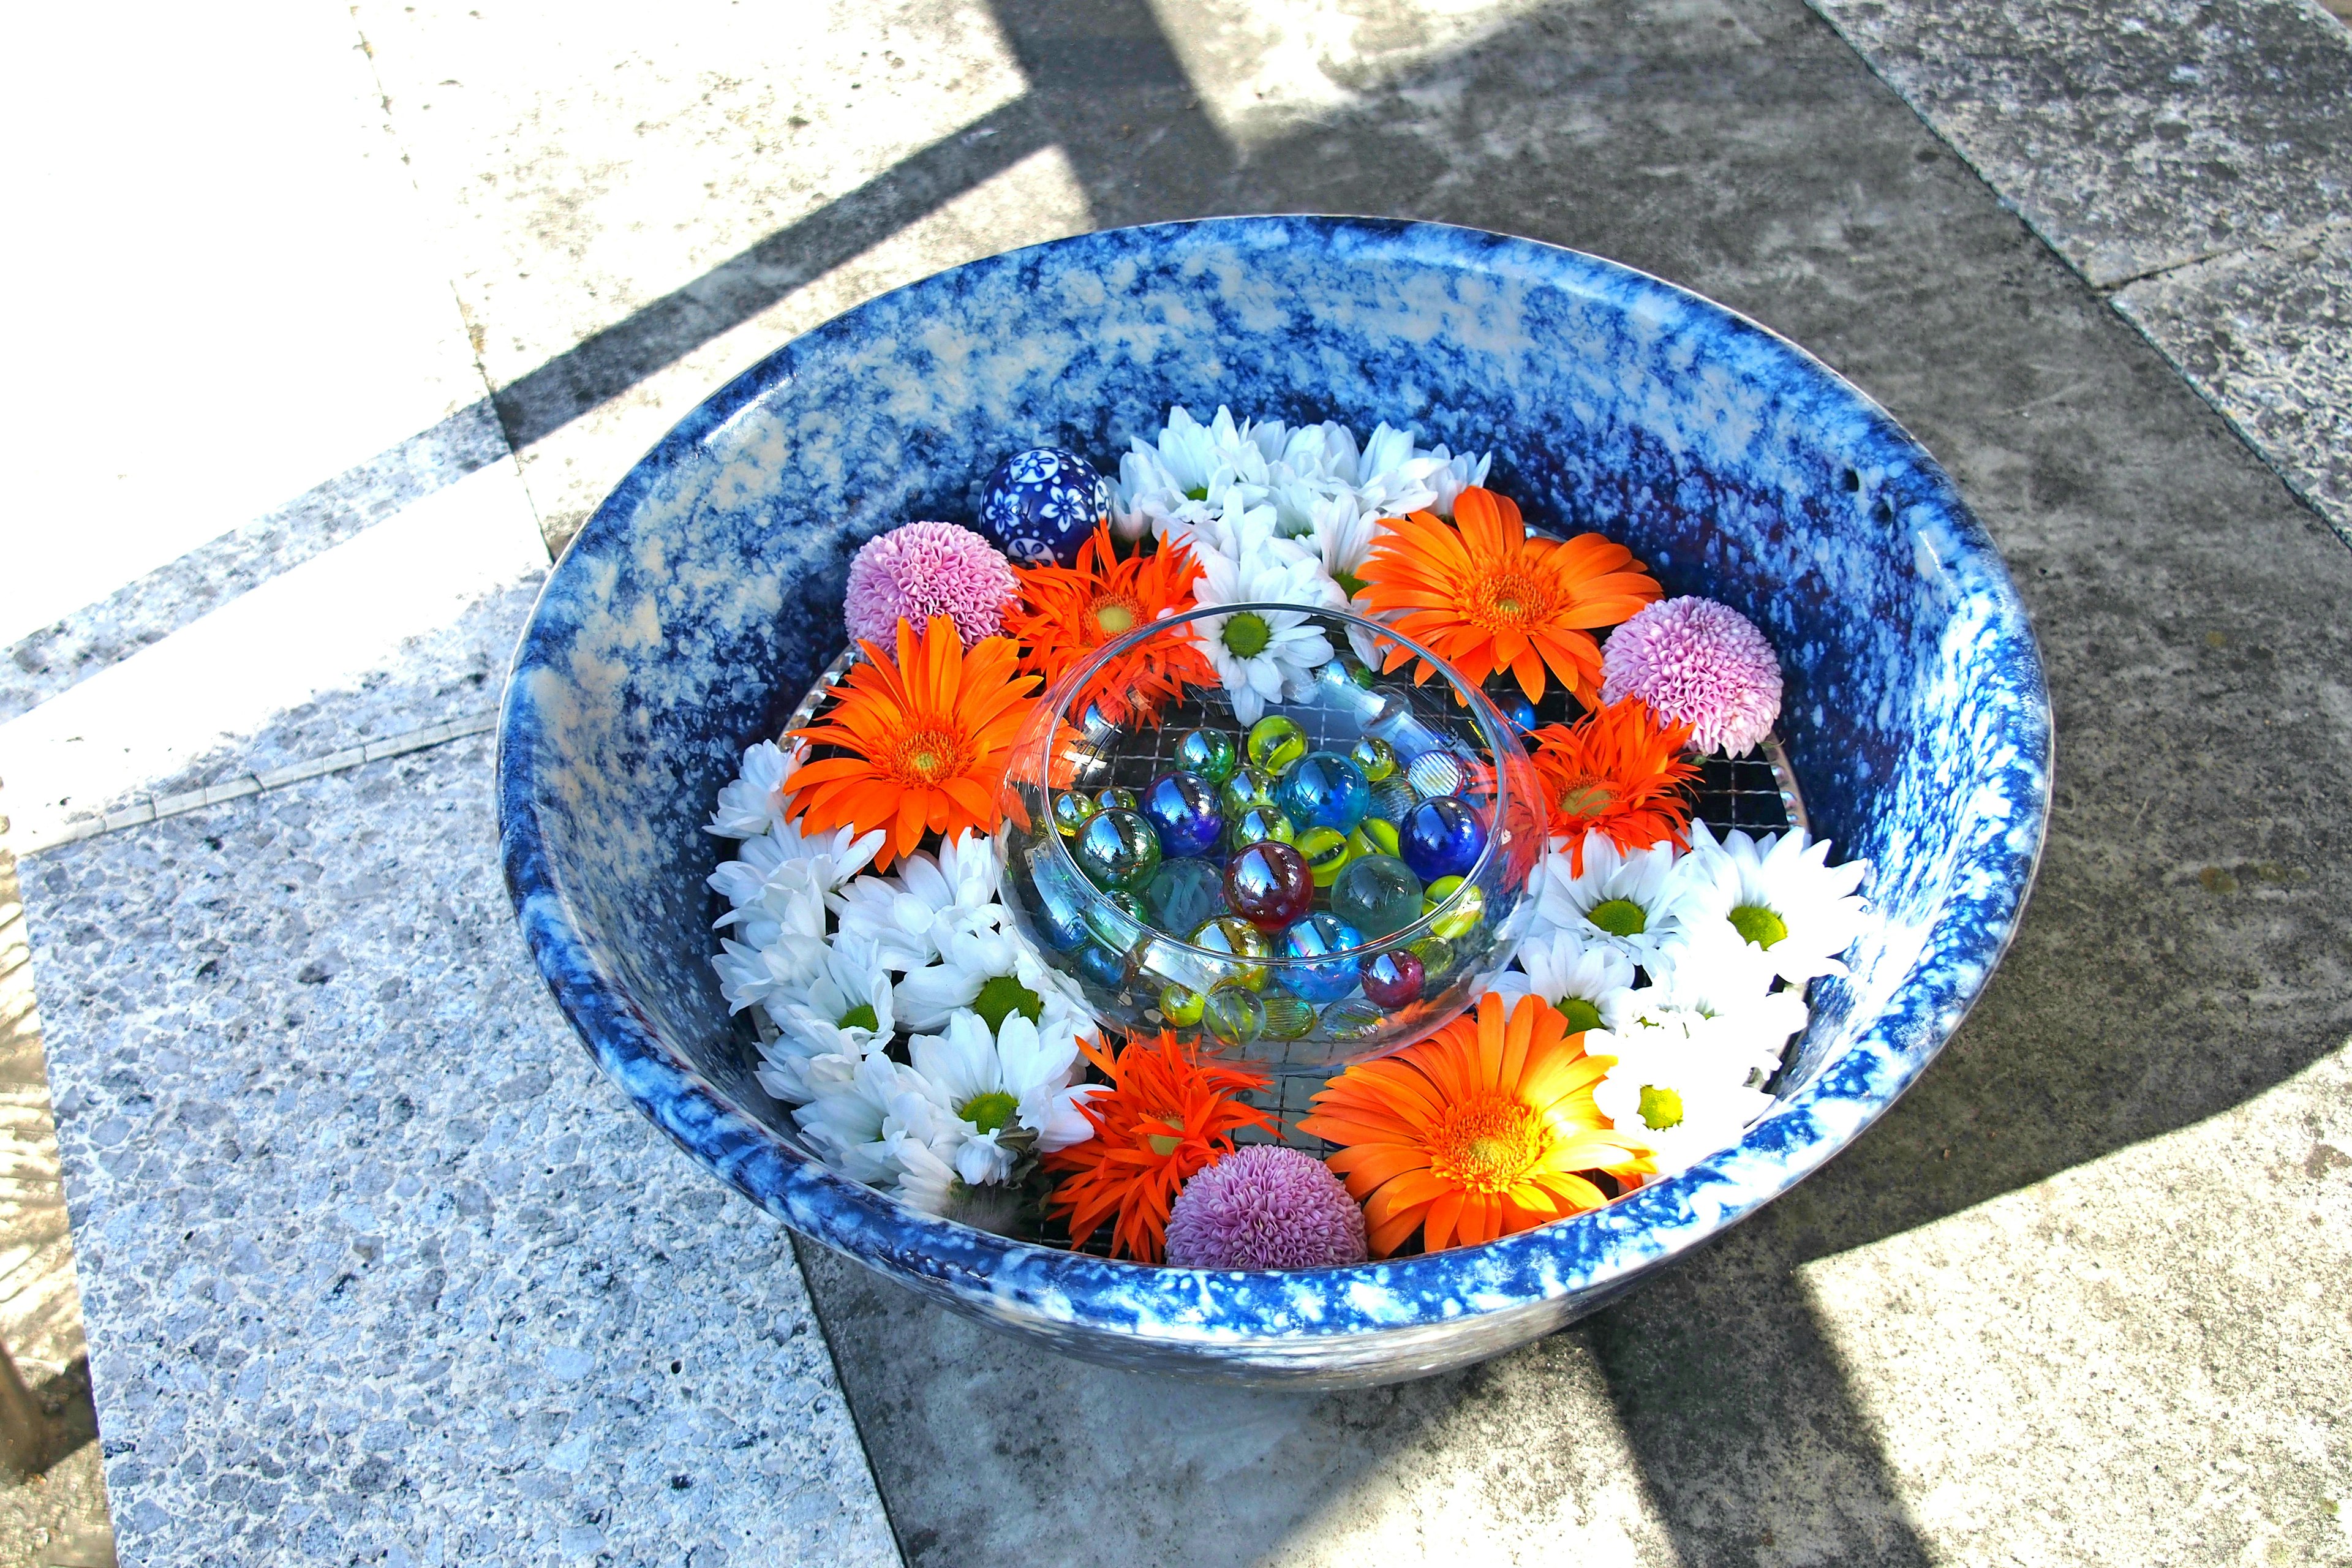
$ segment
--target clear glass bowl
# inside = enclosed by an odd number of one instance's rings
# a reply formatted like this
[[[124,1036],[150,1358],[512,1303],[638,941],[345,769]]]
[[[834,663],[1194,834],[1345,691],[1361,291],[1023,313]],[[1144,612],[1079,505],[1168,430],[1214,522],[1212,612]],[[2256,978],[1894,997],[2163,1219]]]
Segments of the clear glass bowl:
[[[1161,924],[1153,912],[1190,904],[1200,913],[1205,877],[1193,871],[1190,900],[1178,887],[1120,886],[1088,852],[1114,835],[1084,836],[1091,818],[1124,805],[1094,804],[1107,790],[1130,791],[1143,805],[1155,781],[1180,770],[1178,746],[1193,731],[1219,731],[1232,740],[1238,768],[1248,764],[1247,734],[1223,686],[1193,688],[1150,723],[1113,724],[1077,700],[1104,665],[1156,639],[1195,639],[1201,619],[1296,605],[1223,605],[1156,622],[1110,644],[1053,687],[1014,744],[1005,785],[1005,822],[995,841],[1013,925],[1046,964],[1073,979],[1105,1022],[1124,1032],[1176,1028],[1212,1053],[1279,1073],[1324,1075],[1417,1040],[1459,1014],[1474,997],[1474,983],[1508,961],[1507,928],[1543,846],[1541,789],[1518,736],[1485,694],[1423,647],[1374,622],[1335,609],[1301,611],[1335,651],[1263,713],[1297,724],[1306,752],[1352,757],[1360,742],[1386,745],[1395,771],[1369,784],[1371,818],[1408,830],[1414,806],[1447,795],[1461,804],[1422,813],[1423,824],[1475,822],[1454,837],[1458,882],[1425,889],[1410,921],[1345,921],[1355,945],[1289,939],[1313,915],[1406,906],[1391,882],[1384,905],[1354,895],[1375,879],[1368,868],[1349,886],[1349,866],[1383,852],[1431,872],[1445,862],[1404,842],[1390,853],[1377,828],[1345,833],[1352,847],[1335,869],[1327,834],[1308,916],[1276,920],[1262,928],[1264,952],[1235,925],[1213,935],[1188,917]],[[1244,847],[1223,840],[1189,857],[1223,870]],[[1389,650],[1402,646],[1418,659],[1381,674]],[[1203,776],[1221,797],[1223,781]],[[1416,683],[1421,660],[1433,673]]]

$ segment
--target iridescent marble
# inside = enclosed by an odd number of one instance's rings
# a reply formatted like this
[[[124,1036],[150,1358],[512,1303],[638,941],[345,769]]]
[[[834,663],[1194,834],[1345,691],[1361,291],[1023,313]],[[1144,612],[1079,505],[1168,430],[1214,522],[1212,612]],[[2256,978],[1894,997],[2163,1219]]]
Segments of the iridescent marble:
[[[1411,1005],[1422,996],[1425,975],[1421,959],[1410,950],[1399,949],[1361,960],[1360,967],[1360,983],[1366,998],[1380,1007],[1393,1010]]]
[[[1235,913],[1265,931],[1279,931],[1303,920],[1312,907],[1316,888],[1305,859],[1289,844],[1270,839],[1247,845],[1234,855],[1224,868],[1223,882],[1226,901]]]
[[[1239,762],[1239,752],[1232,735],[1224,731],[1204,729],[1190,731],[1179,739],[1172,756],[1178,768],[1191,773],[1219,787],[1233,777]]]
[[[1138,810],[1154,826],[1164,857],[1181,858],[1203,855],[1218,845],[1225,826],[1214,787],[1199,775],[1181,770],[1155,778],[1140,795]]]
[[[1254,767],[1243,766],[1231,775],[1220,789],[1220,805],[1228,821],[1252,806],[1276,806],[1276,787],[1278,781],[1274,775]]]
[[[1187,858],[1163,860],[1143,890],[1143,903],[1152,924],[1160,931],[1179,934],[1194,931],[1202,923],[1225,912],[1223,874],[1219,867],[1204,859]]]
[[[1291,960],[1312,960],[1364,946],[1361,933],[1335,915],[1327,912],[1312,914],[1286,931],[1277,955]],[[1303,963],[1286,964],[1276,972],[1281,987],[1314,1004],[1331,1003],[1355,991],[1359,984],[1358,962],[1353,957],[1323,963]]]
[[[1281,776],[1276,787],[1276,800],[1298,828],[1328,827],[1346,835],[1364,819],[1371,805],[1371,788],[1364,774],[1351,760],[1334,752],[1308,752]]]
[[[1274,945],[1267,934],[1247,920],[1237,915],[1225,915],[1206,922],[1192,933],[1192,944],[1213,953],[1232,955],[1216,965],[1224,974],[1223,982],[1238,984],[1254,991],[1264,989],[1271,978],[1270,967],[1263,961],[1274,955]]]
[[[1419,803],[1399,825],[1400,858],[1424,881],[1469,874],[1475,867],[1486,846],[1487,834],[1485,823],[1473,808],[1454,795],[1440,795]]]
[[[1237,853],[1250,845],[1268,841],[1288,844],[1295,842],[1296,830],[1287,815],[1277,806],[1270,805],[1252,805],[1228,819],[1223,846],[1229,855]]]
[[[1386,741],[1371,736],[1359,738],[1349,751],[1349,758],[1368,783],[1377,784],[1395,774],[1400,764],[1393,747]]]
[[[1282,715],[1268,715],[1257,721],[1247,732],[1244,752],[1248,765],[1277,778],[1308,752],[1308,741],[1302,728],[1294,721]]]
[[[1415,925],[1423,916],[1423,883],[1402,859],[1376,855],[1356,858],[1343,868],[1328,891],[1331,911],[1375,942]]]
[[[1157,837],[1150,823],[1136,811],[1121,808],[1101,810],[1083,825],[1071,843],[1071,858],[1089,879],[1105,890],[1137,891],[1147,886],[1163,858]]]

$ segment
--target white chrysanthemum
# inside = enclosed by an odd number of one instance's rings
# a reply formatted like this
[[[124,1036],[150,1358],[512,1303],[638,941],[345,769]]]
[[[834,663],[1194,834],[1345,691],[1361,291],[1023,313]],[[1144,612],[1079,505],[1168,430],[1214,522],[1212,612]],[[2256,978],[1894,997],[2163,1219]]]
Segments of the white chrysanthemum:
[[[1701,944],[1720,940],[1795,984],[1822,974],[1846,974],[1841,956],[1860,932],[1865,905],[1855,890],[1870,869],[1865,860],[1831,867],[1827,840],[1809,844],[1801,829],[1757,840],[1735,829],[1718,843],[1704,824],[1692,825],[1690,850],[1676,866],[1675,878],[1683,923]]]
[[[1180,406],[1175,406],[1155,444],[1138,439],[1122,461],[1114,496],[1114,529],[1122,538],[1138,539],[1147,527],[1164,539],[1171,526],[1188,525],[1219,510],[1229,498],[1251,507],[1264,503],[1271,487],[1270,459],[1281,451],[1286,433],[1278,421],[1239,424],[1223,405],[1206,426]]]
[[[1701,1032],[1651,1027],[1628,1036],[1604,1032],[1587,1036],[1587,1053],[1618,1058],[1593,1092],[1596,1105],[1616,1127],[1652,1145],[1659,1177],[1668,1176],[1738,1142],[1745,1130],[1771,1105],[1771,1097],[1748,1086],[1746,1062]]]
[[[956,1010],[971,1009],[995,1026],[1015,1013],[1031,1019],[1048,1038],[1090,1032],[1095,1022],[1070,980],[1043,963],[1029,946],[1008,930],[988,929],[946,932],[937,963],[908,972],[896,985],[893,998],[901,1029],[932,1032],[945,1026]]]
[[[814,954],[798,954],[801,971],[773,989],[764,1002],[765,1011],[780,1031],[778,1039],[761,1047],[768,1070],[761,1080],[778,1098],[797,1102],[815,1096],[805,1078],[805,1063],[824,1055],[862,1058],[887,1046],[897,1031],[890,975],[868,942],[835,942]]]
[[[1354,483],[1360,509],[1379,516],[1405,516],[1412,511],[1432,509],[1438,498],[1433,478],[1447,466],[1445,458],[1418,448],[1412,428],[1399,429],[1381,423],[1365,442]]]
[[[1559,929],[1521,944],[1516,955],[1520,970],[1505,972],[1492,980],[1488,988],[1509,998],[1514,1005],[1522,995],[1534,994],[1559,1008],[1568,1016],[1571,1029],[1591,1030],[1610,1026],[1609,1020],[1634,994],[1635,965],[1621,950],[1589,942],[1575,930]]]
[[[1529,931],[1531,940],[1555,931],[1572,931],[1583,942],[1614,949],[1644,968],[1661,944],[1682,930],[1684,888],[1675,874],[1675,852],[1668,842],[1626,855],[1603,835],[1594,831],[1585,837],[1581,875],[1573,873],[1568,851],[1555,848],[1546,856]]]
[[[813,1150],[827,1165],[862,1183],[887,1184],[897,1179],[899,1168],[887,1142],[908,1131],[904,1119],[893,1119],[902,1096],[920,1106],[928,1102],[913,1072],[877,1052],[848,1067],[845,1058],[823,1058],[811,1064],[810,1079],[817,1093],[792,1114]]]
[[[825,911],[822,897],[811,889],[787,889],[762,902],[759,918],[743,925],[744,942],[722,938],[721,952],[711,960],[731,1013],[767,1001],[778,989],[802,975],[812,966],[811,953],[824,948]]]
[[[704,830],[715,836],[736,838],[750,838],[786,826],[782,787],[800,763],[804,751],[797,745],[789,754],[773,742],[760,742],[744,752],[740,775],[720,790],[711,821]]]
[[[716,924],[758,926],[782,914],[779,901],[811,889],[819,895],[828,894],[868,864],[887,835],[879,828],[859,837],[849,826],[811,837],[803,835],[796,824],[785,823],[768,832],[744,838],[736,858],[715,868],[707,883],[729,900],[731,908]]]
[[[1780,1066],[1790,1041],[1805,1027],[1810,1015],[1801,988],[1771,990],[1772,975],[1756,963],[1722,948],[1680,938],[1663,945],[1653,960],[1652,983],[1625,994],[1605,1022],[1613,1034],[1640,1040],[1652,1028],[1703,1041],[1746,1066],[1746,1086],[1759,1089]]]
[[[1426,480],[1436,493],[1430,510],[1441,516],[1450,519],[1460,492],[1466,488],[1484,486],[1491,468],[1492,455],[1451,454],[1442,443],[1429,454],[1439,460],[1440,465]]]
[[[829,900],[843,936],[873,943],[886,966],[900,973],[931,963],[938,957],[940,939],[949,931],[996,930],[1004,914],[999,898],[1000,875],[990,838],[966,830],[943,842],[936,854],[919,853],[904,858],[897,878],[862,877]]]
[[[1035,1023],[1015,1012],[994,1031],[976,1013],[958,1010],[940,1035],[915,1035],[908,1044],[912,1065],[940,1110],[955,1171],[969,1185],[1004,1181],[1012,1174],[1023,1142],[1046,1152],[1085,1140],[1092,1127],[1075,1108],[1095,1087],[1071,1085],[1080,1058],[1074,1034],[1042,1034]]]
[[[1333,658],[1332,643],[1306,613],[1310,608],[1340,607],[1346,597],[1313,558],[1297,544],[1252,533],[1238,559],[1213,553],[1202,556],[1202,575],[1195,585],[1195,605],[1204,609],[1231,604],[1259,606],[1203,617],[1192,623],[1203,650],[1230,695],[1238,723],[1254,724],[1272,701],[1305,694],[1314,671]],[[1296,610],[1264,607],[1276,605],[1302,606]]]

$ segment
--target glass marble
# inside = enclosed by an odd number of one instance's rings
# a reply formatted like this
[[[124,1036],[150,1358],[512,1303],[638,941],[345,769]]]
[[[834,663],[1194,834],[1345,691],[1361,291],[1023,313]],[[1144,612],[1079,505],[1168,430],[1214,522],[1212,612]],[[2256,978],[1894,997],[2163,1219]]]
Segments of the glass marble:
[[[1334,1041],[1349,1042],[1370,1038],[1381,1032],[1388,1024],[1387,1012],[1366,997],[1352,996],[1331,1004],[1323,1009],[1319,1022],[1323,1032]]]
[[[1097,813],[1100,808],[1092,798],[1075,791],[1058,793],[1053,799],[1052,811],[1057,829],[1066,839],[1074,837],[1086,821]]]
[[[1461,966],[1459,949],[1444,939],[1433,936],[1426,936],[1410,945],[1408,952],[1421,963],[1423,973],[1423,989],[1432,993],[1442,987]]]
[[[1083,917],[1087,928],[1097,944],[1120,954],[1131,951],[1152,922],[1144,900],[1133,892],[1108,892],[1089,902]]]
[[[1185,858],[1163,860],[1144,889],[1141,899],[1152,924],[1160,931],[1176,933],[1189,932],[1226,911],[1222,872],[1217,866],[1204,859]]]
[[[1430,927],[1434,935],[1454,942],[1466,935],[1484,919],[1484,890],[1458,875],[1433,880],[1424,890],[1424,914],[1436,917]],[[1454,906],[1442,914],[1438,912],[1453,900]]]
[[[1404,775],[1417,797],[1423,799],[1455,795],[1467,780],[1467,771],[1460,759],[1446,751],[1433,750],[1418,755],[1407,765]]]
[[[1266,1005],[1255,991],[1244,985],[1228,982],[1214,986],[1203,1000],[1202,1026],[1213,1037],[1226,1046],[1247,1046],[1264,1037],[1267,1021]]]
[[[1360,933],[1333,914],[1317,912],[1288,928],[1280,943],[1280,955],[1286,959],[1310,960],[1363,946]],[[1300,963],[1286,964],[1278,973],[1282,987],[1296,995],[1316,1004],[1329,1003],[1355,991],[1360,978],[1356,960],[1350,958],[1327,963]]]
[[[1236,853],[1253,844],[1270,841],[1287,845],[1295,841],[1296,830],[1288,816],[1276,805],[1255,804],[1228,819],[1224,845],[1228,854]]]
[[[1394,748],[1387,741],[1366,735],[1357,741],[1348,755],[1368,783],[1378,784],[1395,774],[1400,767]]]
[[[1394,821],[1382,817],[1367,817],[1349,837],[1349,845],[1354,857],[1375,855],[1396,856],[1400,847]]]
[[[1426,974],[1421,959],[1410,950],[1398,950],[1369,956],[1360,963],[1360,977],[1365,998],[1381,1008],[1396,1010],[1421,999]]]
[[[1304,920],[1312,907],[1316,888],[1305,859],[1287,843],[1270,839],[1249,844],[1237,851],[1224,868],[1223,884],[1226,901],[1235,913],[1264,931],[1280,931]]]
[[[1116,891],[1139,891],[1147,886],[1163,858],[1157,837],[1149,821],[1132,809],[1112,808],[1098,812],[1083,825],[1072,844],[1071,856],[1087,877],[1102,889]]]
[[[1316,1007],[1304,998],[1276,991],[1262,997],[1266,1017],[1264,1033],[1265,1038],[1285,1041],[1299,1039],[1314,1031],[1318,1020]]]
[[[1072,952],[1087,941],[1089,933],[1084,919],[1085,910],[1099,895],[1056,857],[1048,841],[1040,841],[1028,858],[1031,883],[1036,891],[1038,934],[1055,952]]]
[[[1313,827],[1298,833],[1292,843],[1307,863],[1315,886],[1327,889],[1355,853],[1350,838],[1335,828]]]
[[[1205,999],[1199,994],[1179,984],[1171,984],[1162,988],[1159,996],[1159,1006],[1166,1023],[1179,1028],[1191,1028],[1201,1024]]]
[[[1401,821],[1419,801],[1420,797],[1403,775],[1400,773],[1372,786],[1373,802],[1370,815],[1393,823]]]
[[[1307,753],[1281,777],[1276,787],[1276,800],[1298,827],[1328,826],[1346,834],[1365,818],[1371,805],[1371,787],[1360,769],[1347,757],[1332,752],[1319,751]]]
[[[1266,715],[1251,727],[1246,738],[1245,752],[1249,765],[1278,776],[1308,753],[1308,741],[1303,729],[1293,720],[1280,715]]]
[[[1532,731],[1538,725],[1538,715],[1533,705],[1522,696],[1500,705],[1504,717],[1510,724],[1520,731]]]
[[[1276,805],[1275,790],[1277,781],[1274,775],[1254,767],[1244,767],[1232,775],[1220,788],[1220,805],[1228,820],[1253,805]]]
[[[1172,756],[1177,767],[1220,787],[1233,776],[1239,763],[1238,749],[1232,736],[1223,731],[1202,729],[1189,731],[1179,739]]]
[[[1137,796],[1133,791],[1120,786],[1110,786],[1098,792],[1092,797],[1098,812],[1117,809],[1133,811],[1138,807]]]
[[[1423,890],[1423,881],[1399,858],[1376,855],[1352,860],[1341,871],[1329,890],[1330,910],[1340,920],[1376,941],[1404,930],[1421,920]]]
[[[1199,856],[1216,847],[1223,834],[1223,819],[1214,787],[1203,778],[1189,772],[1176,771],[1155,778],[1143,793],[1138,808],[1155,829],[1164,856],[1171,858]]]
[[[1122,955],[1090,942],[1077,952],[1076,966],[1086,979],[1108,990],[1117,991],[1124,987],[1126,973],[1126,960]]]
[[[1239,915],[1225,915],[1203,923],[1192,933],[1191,944],[1210,952],[1232,955],[1216,965],[1223,973],[1219,984],[1237,984],[1251,990],[1263,990],[1271,978],[1271,970],[1264,961],[1273,956],[1273,942],[1266,933]]]
[[[1475,868],[1486,846],[1486,825],[1467,804],[1453,795],[1441,795],[1421,802],[1399,823],[1400,858],[1424,881],[1467,874]]]

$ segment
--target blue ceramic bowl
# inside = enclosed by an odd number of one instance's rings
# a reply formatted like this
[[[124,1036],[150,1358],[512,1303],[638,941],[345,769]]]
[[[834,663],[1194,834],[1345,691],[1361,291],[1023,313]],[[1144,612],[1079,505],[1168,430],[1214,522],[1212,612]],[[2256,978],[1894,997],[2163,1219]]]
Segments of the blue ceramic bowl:
[[[1100,1362],[1307,1387],[1393,1382],[1489,1356],[1562,1325],[1790,1187],[1853,1139],[1922,1072],[1980,990],[2012,932],[2037,858],[2046,812],[2051,722],[2036,646],[2002,562],[1931,458],[1870,400],[1793,345],[1717,305],[1612,262],[1520,239],[1435,226],[1309,216],[1215,220],[1094,234],[979,261],[874,300],[782,348],[699,407],[626,476],[555,568],[517,654],[501,722],[499,802],[505,868],[525,936],[555,996],[605,1072],[690,1155],[788,1225],[950,1307]],[[1604,1210],[1478,1247],[1336,1270],[1248,1275],[1152,1269],[1026,1245],[916,1215],[812,1162],[750,1072],[713,977],[705,878],[723,847],[700,827],[747,742],[770,735],[842,645],[845,563],[860,542],[908,519],[971,520],[982,479],[1007,451],[1056,444],[1110,463],[1174,403],[1298,420],[1416,423],[1425,439],[1497,454],[1491,480],[1541,526],[1600,530],[1632,545],[1672,593],[1717,596],[1766,629],[1787,671],[1783,733],[1817,831],[1874,865],[1872,926],[1849,955],[1853,979],[1816,985],[1814,1018],[1778,1086],[1778,1104],[1736,1147]]]

